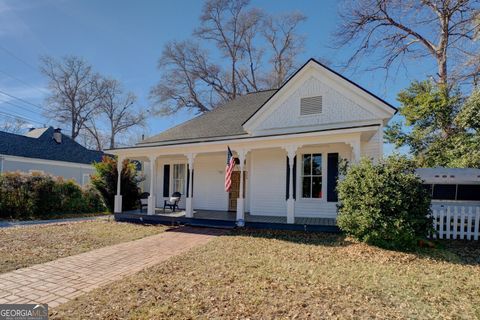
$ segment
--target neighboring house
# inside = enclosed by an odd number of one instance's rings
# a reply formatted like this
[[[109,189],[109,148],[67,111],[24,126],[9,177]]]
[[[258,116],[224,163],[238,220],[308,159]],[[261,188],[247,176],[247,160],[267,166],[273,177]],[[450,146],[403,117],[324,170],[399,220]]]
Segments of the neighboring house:
[[[121,159],[129,158],[145,162],[145,171],[149,175],[150,193],[148,213],[153,214],[156,207],[163,207],[163,203],[175,191],[182,193],[181,208],[185,208],[186,218],[194,218],[197,213],[236,212],[236,220],[245,219],[245,212],[250,217],[281,217],[286,223],[294,223],[299,218],[324,218],[335,219],[337,202],[336,185],[338,170],[338,160],[342,158],[354,162],[363,157],[379,159],[383,152],[383,128],[396,112],[395,107],[320,63],[312,59],[305,64],[279,89],[247,94],[155,136],[146,139],[132,147],[109,150]],[[224,183],[227,146],[238,159],[231,192],[225,192]],[[117,191],[115,212],[121,212],[121,195]]]
[[[416,172],[424,182],[425,185],[431,193],[433,207],[444,205],[480,206],[480,169],[472,168],[449,168],[437,167],[435,168],[420,168],[416,170]]]
[[[36,172],[56,176],[60,176],[66,179],[73,179],[81,185],[85,185],[89,183],[90,177],[94,170],[92,164],[101,160],[104,152],[89,150],[79,144],[66,135],[62,134],[60,129],[50,128],[32,129],[24,135],[14,134],[0,131],[0,172],[13,172],[17,171],[29,173]]]

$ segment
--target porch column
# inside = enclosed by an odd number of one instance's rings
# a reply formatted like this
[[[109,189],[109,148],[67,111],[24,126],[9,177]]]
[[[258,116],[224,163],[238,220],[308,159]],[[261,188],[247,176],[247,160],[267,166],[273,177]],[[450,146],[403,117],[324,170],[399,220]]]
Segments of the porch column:
[[[249,150],[241,149],[240,150],[236,150],[239,161],[240,173],[240,182],[239,197],[237,200],[237,205],[236,218],[237,222],[240,220],[245,220],[245,212],[244,205],[245,207],[244,198],[244,168],[246,155],[248,151]]]
[[[361,157],[361,141],[359,136],[357,139],[355,139],[351,140],[345,143],[349,144],[352,148],[352,161],[353,163],[357,163],[360,161]]]
[[[287,151],[289,167],[289,189],[287,203],[287,223],[292,224],[294,223],[295,219],[295,200],[293,197],[293,179],[294,181],[293,172],[294,158],[295,158],[298,147],[297,145],[290,145],[285,147],[286,152]]]
[[[150,166],[150,188],[148,200],[147,215],[151,215],[155,214],[156,200],[155,192],[156,170],[156,162],[157,156],[149,156]]]
[[[118,156],[117,161],[117,192],[114,198],[114,213],[121,213],[122,211],[122,205],[121,184],[121,175],[122,167],[124,159],[123,157]]]
[[[193,218],[193,179],[194,159],[196,155],[197,154],[190,153],[186,155],[188,160],[188,167],[189,183],[188,196],[186,199],[186,212],[185,216],[188,218]]]

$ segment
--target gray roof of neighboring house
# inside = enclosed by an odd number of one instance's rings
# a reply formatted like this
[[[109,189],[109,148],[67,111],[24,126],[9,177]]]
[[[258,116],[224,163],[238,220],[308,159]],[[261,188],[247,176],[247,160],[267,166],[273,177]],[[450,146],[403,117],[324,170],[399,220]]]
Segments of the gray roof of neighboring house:
[[[51,127],[47,128],[35,129],[24,135],[14,134],[0,131],[0,155],[7,155],[58,161],[63,161],[77,163],[90,164],[94,162],[99,162],[104,154],[103,152],[99,151],[90,150],[82,146],[67,136],[62,134],[62,142],[59,144],[53,140],[54,128]]]
[[[211,140],[219,137],[223,137],[243,135],[247,134],[243,128],[242,124],[264,104],[277,90],[266,90],[241,96],[211,111],[202,114],[190,120],[180,124],[161,133],[146,139],[137,144],[140,146],[144,144],[191,140]]]

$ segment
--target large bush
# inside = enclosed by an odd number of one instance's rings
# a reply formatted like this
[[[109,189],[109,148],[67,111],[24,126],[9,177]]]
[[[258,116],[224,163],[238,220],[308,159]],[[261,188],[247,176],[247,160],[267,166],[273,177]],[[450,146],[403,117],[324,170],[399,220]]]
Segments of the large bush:
[[[5,173],[0,175],[0,218],[7,219],[32,219],[58,217],[64,214],[77,214],[103,212],[105,208],[99,194],[93,189],[89,188],[83,189],[73,181],[47,175],[16,173]]]
[[[99,192],[102,196],[107,207],[110,212],[113,212],[114,208],[114,197],[117,191],[117,181],[118,177],[117,164],[117,160],[108,156],[104,156],[101,162],[95,164],[96,173],[92,177],[92,184]],[[137,208],[140,195],[140,190],[137,184],[145,178],[138,175],[135,164],[127,160],[125,160],[122,165],[121,180],[121,186],[122,204],[123,210],[131,210]]]
[[[429,217],[430,209],[430,196],[423,186],[420,178],[415,174],[413,163],[403,157],[397,156],[392,156],[378,163],[374,163],[364,158],[360,163],[349,166],[344,170],[345,178],[338,183],[339,204],[338,226],[349,235],[361,241],[389,248],[413,248],[419,239],[425,237],[431,229],[432,223]]]

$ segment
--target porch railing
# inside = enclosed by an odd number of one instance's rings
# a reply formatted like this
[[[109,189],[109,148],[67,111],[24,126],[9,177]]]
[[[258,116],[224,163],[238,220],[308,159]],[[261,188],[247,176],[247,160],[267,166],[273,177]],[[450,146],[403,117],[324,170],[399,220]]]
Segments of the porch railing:
[[[480,214],[480,206],[447,205],[442,207],[433,207],[432,212],[433,224],[435,232],[433,234],[433,239],[452,239],[475,240],[479,240]]]

